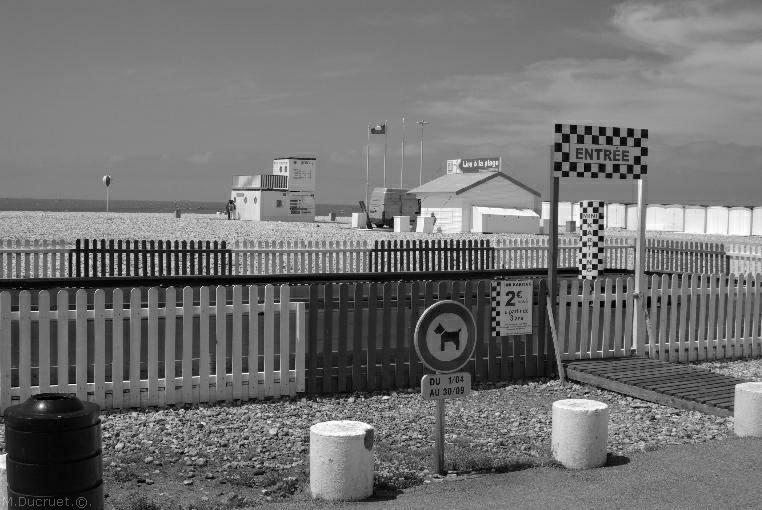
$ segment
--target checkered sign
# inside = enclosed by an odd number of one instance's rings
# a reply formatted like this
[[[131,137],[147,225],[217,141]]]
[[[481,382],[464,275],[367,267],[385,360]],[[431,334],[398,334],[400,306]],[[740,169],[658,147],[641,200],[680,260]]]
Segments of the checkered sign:
[[[648,130],[627,128],[577,125],[573,124],[555,124],[553,165],[555,177],[561,177],[638,179],[647,174],[648,140]]]
[[[581,279],[591,279],[600,276],[604,269],[604,221],[605,201],[584,201],[579,203],[580,208],[581,232],[581,244],[578,256],[578,263]]]
[[[513,335],[532,334],[533,280],[492,280],[491,285],[491,329],[493,337],[497,337]]]

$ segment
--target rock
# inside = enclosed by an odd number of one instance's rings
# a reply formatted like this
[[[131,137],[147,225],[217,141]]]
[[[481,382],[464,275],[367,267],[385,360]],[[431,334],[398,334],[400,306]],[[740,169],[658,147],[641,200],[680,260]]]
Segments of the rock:
[[[115,446],[115,450],[117,451],[121,451],[125,446],[123,442],[118,442]]]
[[[193,484],[193,480],[189,479],[185,479],[183,482],[183,485],[188,486],[192,485]]]
[[[144,462],[144,463],[149,464],[154,462],[154,457],[150,456],[143,458]]]
[[[272,428],[270,428],[268,432],[270,436],[274,436],[278,434],[279,430],[278,428],[274,427]]]

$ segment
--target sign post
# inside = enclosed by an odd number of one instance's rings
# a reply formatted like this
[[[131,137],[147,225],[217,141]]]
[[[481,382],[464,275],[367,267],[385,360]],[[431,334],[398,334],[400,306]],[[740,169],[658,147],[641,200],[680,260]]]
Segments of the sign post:
[[[645,206],[647,184],[646,179],[648,168],[648,129],[640,129],[567,124],[555,124],[550,176],[551,190],[551,234],[548,265],[549,293],[551,306],[548,310],[550,315],[556,306],[557,239],[558,235],[557,215],[558,207],[558,178],[577,177],[577,178],[638,180],[638,236],[636,244],[635,265],[635,296],[640,296],[644,265],[645,233]],[[638,327],[640,315],[633,312],[633,347],[636,347],[640,333]]]
[[[462,397],[468,395],[471,389],[471,377],[469,372],[455,372],[466,364],[473,355],[476,344],[476,328],[473,316],[467,307],[456,301],[446,300],[434,304],[424,311],[417,322],[413,340],[417,355],[424,365],[437,373],[424,375],[421,381],[422,398],[437,401],[434,430],[435,441],[434,462],[434,470],[441,475],[444,471],[444,443],[445,399]]]
[[[110,211],[109,210],[109,189],[112,179],[110,175],[105,175],[102,180],[106,188],[106,212]]]

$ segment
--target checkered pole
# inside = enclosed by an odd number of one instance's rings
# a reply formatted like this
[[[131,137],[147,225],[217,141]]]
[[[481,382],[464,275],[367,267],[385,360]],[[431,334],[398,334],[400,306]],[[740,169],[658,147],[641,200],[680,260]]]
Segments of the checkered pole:
[[[605,201],[584,201],[579,203],[581,224],[581,244],[578,256],[578,264],[580,271],[580,279],[592,279],[602,275],[605,266],[604,255],[604,221]]]

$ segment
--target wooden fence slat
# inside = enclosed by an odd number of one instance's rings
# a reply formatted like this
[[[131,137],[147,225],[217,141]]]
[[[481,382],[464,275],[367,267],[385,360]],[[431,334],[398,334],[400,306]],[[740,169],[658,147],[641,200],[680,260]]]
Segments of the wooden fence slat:
[[[0,293],[0,414],[4,414],[5,409],[11,405],[11,357],[12,347],[11,342],[12,338],[11,333],[11,294],[5,290]]]
[[[556,327],[558,348],[562,351],[559,353],[562,359],[569,359],[573,353],[568,344],[569,338],[567,334],[571,326],[567,326],[567,305],[569,302],[569,292],[567,279],[558,279],[557,304],[557,320]],[[504,369],[500,374],[504,380],[508,378],[508,374]],[[503,350],[503,357],[505,354],[505,350]]]
[[[633,315],[635,312],[635,306],[632,289],[634,289],[634,278],[628,277],[626,280],[626,287],[627,291],[624,297],[625,315],[623,343],[622,347],[623,351],[622,352],[623,356],[628,356],[632,354],[633,340]]]
[[[410,294],[410,319],[407,330],[409,369],[409,387],[416,387],[420,385],[421,375],[420,363],[415,348],[413,337],[417,323],[421,313],[420,307],[421,285],[418,281],[412,281],[409,288]]]
[[[603,327],[600,344],[600,357],[611,357],[611,351],[609,346],[611,339],[611,326],[612,302],[615,298],[612,292],[612,278],[605,278],[603,292]]]
[[[129,403],[130,407],[140,407],[140,384],[141,376],[140,372],[141,352],[141,289],[137,288],[133,288],[130,293],[130,318],[129,371],[130,395]]]
[[[210,332],[211,322],[211,287],[205,286],[199,289],[200,328],[199,353],[199,402],[214,402],[215,396],[211,389],[211,372],[212,368],[210,352],[211,346]],[[183,367],[183,398],[191,398],[190,402],[195,401],[195,396],[192,392],[192,355],[193,337],[192,320],[186,334],[184,330],[184,356],[187,345],[189,362],[187,374]],[[184,291],[184,306],[189,306],[189,313],[192,317],[193,303],[193,290],[188,287],[187,300]],[[186,397],[185,377],[188,377],[188,393]],[[197,261],[201,261],[200,254]]]
[[[367,323],[368,327],[367,334],[367,391],[373,391],[377,388],[376,379],[376,334],[377,294],[378,282],[369,282],[368,287],[368,318]]]
[[[106,311],[105,302],[105,293],[103,289],[97,289],[94,294],[93,304],[94,318],[93,330],[94,334],[94,349],[93,358],[94,362],[93,371],[94,393],[94,401],[103,409],[106,405],[106,391],[105,372],[106,362],[105,349],[106,345],[105,320]],[[49,338],[47,334],[43,337],[41,333],[40,339],[49,345]],[[42,362],[40,364],[40,375],[42,372]],[[42,361],[42,356],[40,356],[40,361]],[[43,392],[42,387],[39,391]],[[42,305],[42,299],[40,303]]]
[[[252,285],[248,287],[249,316],[248,345],[247,363],[249,376],[248,393],[248,399],[261,399],[263,395],[263,385],[259,383],[259,287]]]
[[[118,288],[113,290],[112,299],[112,360],[111,364],[112,396],[112,406],[117,409],[123,408],[124,388],[124,374],[123,370],[124,364],[124,354],[123,333],[125,312],[124,307],[123,290]],[[65,291],[59,291],[59,298]]]
[[[361,359],[363,332],[363,325],[365,322],[363,319],[363,288],[367,285],[362,283],[353,283],[351,287],[353,298],[353,317],[352,340],[352,362],[351,379],[352,383],[350,387],[353,391],[362,391],[366,386],[363,381],[361,375],[362,359]]]
[[[678,337],[679,333],[678,328],[679,321],[678,319],[680,310],[678,306],[679,300],[679,283],[677,274],[673,274],[671,279],[669,295],[670,303],[669,334],[668,332],[668,361],[673,362],[678,361],[679,356],[675,349],[679,348]]]
[[[712,360],[716,359],[717,331],[718,288],[721,282],[718,275],[712,274],[709,279],[710,281],[710,288],[708,306],[708,317],[706,333],[706,360]]]
[[[68,368],[69,364],[68,359],[68,345],[69,341],[68,336],[69,306],[69,293],[65,290],[59,290],[57,298],[57,356],[56,360],[57,368],[57,377],[56,381],[58,393],[68,393],[68,383],[69,379]]]
[[[348,297],[349,285],[342,282],[339,286],[339,304],[338,311],[339,315],[338,320],[337,358],[338,392],[346,392],[348,387],[347,382],[347,370],[349,346],[347,317],[349,305]]]
[[[307,340],[307,393],[320,393],[317,382],[318,362],[318,357],[321,353],[318,352],[318,314],[319,310],[318,297],[319,285],[309,285],[308,289],[309,297]]]
[[[226,299],[226,287],[219,285],[216,287],[215,300],[215,359],[216,363],[215,372],[216,377],[215,384],[214,401],[223,401],[227,400],[226,373],[227,354]],[[272,341],[273,335],[268,336]]]
[[[597,278],[591,281],[592,290],[593,290],[591,297],[592,303],[592,318],[590,342],[590,358],[603,357],[602,346],[599,350],[600,331],[599,328],[601,301],[601,280]]]
[[[18,377],[20,390],[20,396],[21,402],[26,401],[31,395],[31,349],[32,345],[31,326],[31,295],[29,291],[24,290],[19,293],[19,319],[18,323],[19,337],[18,341],[19,345]],[[79,313],[77,325],[79,329]]]
[[[583,357],[582,350],[580,346],[582,344],[578,340],[577,332],[579,324],[578,319],[580,304],[580,291],[579,287],[580,281],[576,279],[571,282],[570,299],[570,311],[568,324],[569,330],[568,340],[569,354],[576,358],[577,357]]]
[[[688,332],[687,327],[689,307],[688,298],[688,288],[689,284],[687,276],[686,274],[681,280],[679,292],[679,309],[680,307],[679,322],[677,339],[678,345],[678,355],[677,360],[680,362],[687,362],[688,358],[688,349],[690,348],[688,340]]]
[[[613,338],[610,346],[614,357],[624,356],[624,338],[623,323],[625,310],[624,309],[625,300],[624,293],[624,280],[620,277],[615,278],[615,297],[614,320],[614,338]]]
[[[273,396],[275,391],[274,376],[274,327],[275,323],[274,288],[270,283],[265,286],[264,311],[264,375],[264,392],[265,396]]]
[[[714,353],[712,359],[719,359],[724,358],[723,341],[725,337],[726,305],[726,296],[729,286],[725,275],[721,273],[717,276],[718,281],[717,286],[717,298],[716,329],[714,332]]]
[[[243,306],[242,302],[243,298],[243,288],[239,285],[234,285],[232,289],[233,293],[232,328],[231,357],[232,381],[232,400],[242,400],[244,396],[243,391]]]
[[[651,304],[649,312],[651,327],[651,334],[655,335],[652,338],[649,334],[649,358],[658,358],[657,351],[658,338],[657,336],[657,321],[659,317],[659,297],[660,293],[659,286],[659,277],[656,275],[652,275],[650,282],[650,290]]]
[[[177,294],[175,286],[170,286],[165,289],[165,319],[164,352],[164,370],[165,386],[164,405],[174,405],[176,402],[176,334],[177,309]]]
[[[158,376],[159,365],[158,361],[159,319],[158,296],[158,287],[152,287],[148,289],[148,324],[147,351],[148,395],[148,406],[155,406],[159,405]]]
[[[591,298],[591,281],[586,279],[582,281],[582,297],[581,306],[580,329],[580,339],[579,343],[581,358],[591,358],[591,350],[589,322]]]
[[[397,306],[395,319],[396,327],[396,337],[394,361],[395,367],[395,377],[394,386],[397,388],[410,387],[410,383],[406,384],[409,371],[408,367],[410,362],[409,356],[410,352],[407,346],[410,342],[410,337],[407,333],[408,330],[406,312],[406,297],[409,293],[409,283],[401,282],[397,282],[396,285]]]
[[[287,285],[280,285],[280,347],[279,351],[280,359],[280,395],[291,395],[295,394],[291,391],[290,376],[290,316],[290,287]]]
[[[182,378],[181,403],[186,404],[194,403],[193,386],[192,388],[193,374],[192,366],[194,337],[193,332],[193,289],[187,285],[183,288],[182,299]],[[209,332],[208,287],[201,287],[200,292],[200,343],[199,366],[199,402],[209,402],[209,386],[208,375],[209,371],[208,336]],[[207,341],[203,342],[205,336]]]
[[[296,328],[295,351],[296,390],[297,393],[302,393],[306,390],[305,379],[306,335],[305,332],[306,323],[305,318],[305,303],[301,302],[296,302]]]
[[[335,373],[333,350],[334,334],[333,336],[334,329],[333,324],[334,320],[333,291],[333,284],[326,284],[321,286],[324,296],[323,331],[323,371],[322,392],[327,393],[336,392],[336,387],[333,380]]]
[[[736,303],[736,291],[737,282],[734,274],[730,274],[727,279],[726,283],[725,314],[725,326],[724,337],[722,339],[724,350],[723,358],[731,358],[732,354],[734,333],[734,315]]]
[[[707,313],[708,290],[707,286],[708,282],[706,274],[700,274],[698,281],[698,290],[697,294],[698,298],[697,319],[697,333],[696,337],[697,347],[697,360],[703,360],[707,359],[707,348],[706,341],[707,335],[706,331]]]
[[[38,383],[40,393],[46,393],[50,391],[51,352],[50,319],[51,313],[50,302],[50,293],[46,290],[42,290],[38,296],[38,329],[39,333],[38,338]],[[96,397],[97,395],[97,382],[96,384]]]
[[[762,329],[762,324],[760,324],[760,309],[762,306],[762,289],[760,288],[762,285],[762,276],[760,273],[756,273],[754,277],[754,283],[752,315],[752,326],[751,330],[752,340],[751,353],[752,357],[759,357],[762,351],[762,342],[760,330]]]
[[[752,355],[751,315],[753,298],[753,291],[752,287],[753,283],[753,276],[750,272],[745,275],[744,290],[743,331],[743,343],[742,356],[749,359]]]
[[[392,282],[385,282],[382,287],[383,297],[382,322],[384,334],[382,334],[381,350],[380,354],[381,370],[381,389],[391,389],[394,379],[394,366],[390,363],[392,355],[392,335],[396,334],[396,329],[392,327],[392,301],[394,288]]]
[[[730,349],[732,359],[738,359],[741,355],[743,344],[743,313],[745,306],[744,300],[745,296],[744,291],[744,276],[741,272],[737,277],[736,286],[734,290],[735,298],[735,319],[734,332],[732,338],[732,346]]]

